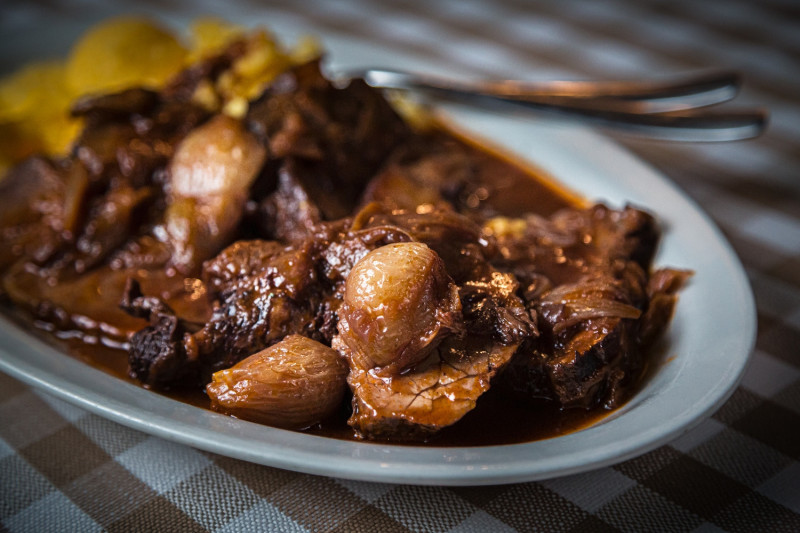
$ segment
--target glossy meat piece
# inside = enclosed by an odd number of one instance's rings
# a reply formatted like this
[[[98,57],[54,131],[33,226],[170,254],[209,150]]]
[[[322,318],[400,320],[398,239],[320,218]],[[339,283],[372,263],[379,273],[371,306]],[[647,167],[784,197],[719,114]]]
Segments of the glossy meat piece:
[[[370,182],[362,198],[362,203],[378,202],[393,210],[415,211],[419,205],[430,208],[466,211],[469,197],[480,185],[479,181],[480,169],[474,155],[464,145],[440,135],[430,134],[415,138],[402,147]]]
[[[534,204],[537,215],[548,216],[560,209],[573,205],[563,191],[557,190],[530,171],[509,161],[502,152],[496,153],[490,148],[474,145],[469,140],[456,137],[444,127],[417,134],[393,152],[392,156],[366,187],[362,199],[362,206],[374,201],[383,204],[389,208],[410,211],[438,209],[450,209],[466,216],[479,223],[496,216],[525,216]]]
[[[479,397],[489,389],[493,378],[509,362],[519,344],[503,345],[488,337],[471,336],[463,339],[451,337],[442,342],[424,364],[409,373],[387,377],[379,375],[375,370],[355,367],[351,364],[348,382],[353,393],[353,413],[348,422],[362,438],[397,441],[419,441],[431,438],[438,431],[457,422],[474,407]],[[349,349],[335,337],[333,347],[346,355]]]
[[[166,304],[158,298],[144,296],[137,281],[129,279],[119,306],[132,316],[150,321],[150,325],[137,331],[131,338],[131,350],[129,356],[129,373],[146,385],[159,388],[174,383],[196,382],[199,369],[197,362],[188,358],[182,344],[183,337],[189,334],[190,325],[177,317],[174,311]]]
[[[518,355],[504,376],[504,381],[516,393],[524,397],[553,400],[564,406],[589,408],[599,404],[609,409],[618,406],[641,375],[646,358],[639,333],[648,313],[648,272],[657,242],[657,231],[651,215],[630,207],[618,212],[599,205],[585,210],[573,209],[561,211],[548,220],[529,216],[520,232],[498,235],[498,245],[504,256],[497,264],[513,273],[522,283],[526,304],[536,312],[541,336]],[[665,305],[659,315],[663,325]]]
[[[278,173],[278,180],[275,192],[262,201],[258,207],[260,218],[264,233],[279,241],[290,243],[300,242],[310,235],[323,218],[321,211],[312,198],[311,187],[300,178],[296,161],[289,159],[282,164]]]
[[[548,354],[546,365],[551,384],[559,402],[566,406],[590,406],[600,401],[610,408],[616,405],[623,380],[629,382],[638,377],[643,368],[643,355],[636,341],[636,321],[641,315],[641,311],[631,303],[630,293],[641,290],[641,284],[627,286],[612,277],[599,276],[591,278],[581,278],[573,284],[564,285],[547,292],[536,305],[540,318],[540,326],[549,342],[538,349]]]
[[[206,266],[206,279],[211,279],[214,271],[236,264],[229,261],[232,254],[252,262],[251,255],[266,256],[264,261],[255,269],[222,285],[217,282],[221,289],[217,294],[218,302],[210,320],[192,339],[192,345],[196,350],[199,358],[207,363],[208,368],[216,370],[228,367],[245,357],[278,341],[289,334],[302,334],[313,338],[319,335],[314,329],[319,299],[318,281],[310,248],[282,248],[276,251],[269,242],[258,241],[237,242]]]
[[[247,125],[267,147],[271,158],[296,160],[296,177],[304,186],[312,201],[320,210],[325,220],[332,220],[348,216],[355,206],[363,188],[384,162],[390,152],[410,135],[409,129],[379,93],[358,79],[343,88],[336,88],[321,75],[317,61],[293,69],[280,76],[260,98],[251,104],[246,120]]]
[[[39,271],[30,263],[18,262],[11,268],[3,279],[3,286],[9,299],[36,318],[40,326],[52,331],[66,332],[71,337],[80,339],[89,344],[101,343],[125,349],[132,335],[146,325],[139,319],[133,317],[119,307],[128,279],[137,279],[147,294],[155,295],[175,311],[179,317],[188,321],[203,323],[208,319],[211,310],[203,287],[197,285],[198,280],[172,276],[162,270],[118,269],[103,265],[80,275],[61,278],[53,285],[49,284],[50,277]]]

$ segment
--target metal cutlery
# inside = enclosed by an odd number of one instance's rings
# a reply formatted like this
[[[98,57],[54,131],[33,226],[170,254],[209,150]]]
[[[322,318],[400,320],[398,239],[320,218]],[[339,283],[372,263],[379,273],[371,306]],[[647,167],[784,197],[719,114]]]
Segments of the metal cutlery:
[[[500,81],[463,81],[396,70],[370,68],[342,73],[349,78],[361,78],[372,87],[410,91],[425,97],[493,109],[517,109],[565,119],[581,120],[599,126],[653,138],[678,141],[727,141],[751,138],[762,134],[767,122],[767,112],[759,109],[720,111],[707,108],[734,99],[742,81],[737,73],[729,71],[706,73],[669,81],[547,81],[535,82],[504,80]]]

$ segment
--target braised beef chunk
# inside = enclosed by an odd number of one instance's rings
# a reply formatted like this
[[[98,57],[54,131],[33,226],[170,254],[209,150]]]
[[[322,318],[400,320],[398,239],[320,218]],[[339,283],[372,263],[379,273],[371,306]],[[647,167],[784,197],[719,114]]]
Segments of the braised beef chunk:
[[[483,336],[473,336],[462,339],[452,337],[442,342],[425,364],[412,372],[387,378],[363,368],[351,365],[347,381],[353,393],[353,413],[348,422],[361,438],[397,441],[421,441],[431,438],[436,432],[457,422],[475,407],[478,398],[488,390],[494,377],[511,359],[518,345],[503,345]],[[336,340],[333,346],[346,354],[346,349]]]
[[[492,221],[490,227],[496,237],[503,257],[496,262],[504,268],[515,273],[522,283],[543,283],[542,276],[553,285],[574,282],[582,275],[594,272],[598,269],[608,271],[612,266],[622,271],[638,268],[646,271],[650,264],[658,241],[658,232],[653,217],[646,212],[630,207],[620,210],[613,210],[601,204],[585,209],[562,209],[549,218],[534,215],[512,220],[505,219]]]
[[[649,290],[647,271],[656,246],[657,234],[653,218],[645,212],[629,207],[620,212],[598,205],[588,209],[561,211],[548,220],[531,215],[517,231],[498,235],[499,247],[503,252],[502,267],[514,273],[526,287],[522,293],[528,306],[535,311],[541,336],[519,353],[504,376],[504,383],[522,397],[552,400],[566,407],[592,407],[596,405],[613,408],[624,400],[630,385],[640,377],[646,360],[640,336],[650,330],[648,324],[654,321],[663,324],[664,317],[671,314],[671,297],[688,274],[676,274],[674,284],[665,283],[663,287],[664,303],[649,309],[656,291]]]
[[[312,198],[313,184],[302,178],[296,160],[291,159],[284,162],[279,171],[277,187],[274,193],[269,196],[260,203],[259,209],[265,233],[278,240],[285,242],[298,242],[306,238],[316,225],[323,220],[321,210]]]
[[[524,301],[518,297],[518,282],[511,274],[494,271],[488,276],[465,282],[459,290],[466,321],[469,325],[470,331],[491,337],[506,345],[520,342],[538,335],[538,329],[536,323],[536,315],[524,306]]]
[[[473,154],[466,145],[435,135],[418,137],[395,153],[393,157],[370,182],[364,192],[362,203],[378,202],[392,209],[400,209],[414,211],[419,205],[427,205],[437,208],[447,208],[462,211],[477,207],[476,197],[472,197],[481,186],[479,178],[481,170]]]
[[[268,241],[237,242],[205,266],[206,277],[212,286],[219,287],[215,295],[217,302],[211,320],[191,340],[197,347],[198,356],[214,369],[226,367],[292,333],[314,338],[317,334],[313,328],[322,290],[316,271],[311,244],[297,248],[288,247],[275,250]],[[235,265],[240,261],[253,262],[254,253],[264,259],[256,268],[223,284],[218,277],[212,280],[215,271]]]
[[[267,145],[271,158],[297,160],[296,179],[300,180],[327,221],[350,215],[367,181],[376,173],[392,150],[403,143],[411,134],[409,129],[379,93],[358,79],[342,89],[334,87],[320,72],[318,63],[312,62],[281,75],[261,97],[251,105],[246,120],[249,127]]]
[[[495,216],[523,216],[530,212],[531,202],[536,202],[536,214],[547,216],[568,205],[563,194],[545,186],[525,169],[509,163],[503,156],[476,147],[467,140],[455,138],[451,132],[433,130],[415,136],[394,152],[389,161],[367,185],[362,198],[362,205],[372,202],[378,202],[392,209],[416,210],[420,206],[430,209],[448,208],[465,215],[480,223]]]
[[[129,356],[130,375],[147,385],[159,388],[167,388],[173,384],[193,383],[197,381],[198,365],[196,360],[189,360],[183,347],[183,337],[189,334],[190,327],[186,322],[178,318],[169,306],[157,298],[144,296],[138,282],[130,278],[126,285],[120,307],[133,316],[150,321],[150,325],[136,332],[131,339],[131,350]]]
[[[126,120],[132,114],[148,116],[159,103],[160,97],[158,92],[143,88],[130,88],[117,93],[104,94],[99,96],[95,95],[84,96],[73,103],[71,113],[75,116],[85,117],[90,126],[116,119]]]

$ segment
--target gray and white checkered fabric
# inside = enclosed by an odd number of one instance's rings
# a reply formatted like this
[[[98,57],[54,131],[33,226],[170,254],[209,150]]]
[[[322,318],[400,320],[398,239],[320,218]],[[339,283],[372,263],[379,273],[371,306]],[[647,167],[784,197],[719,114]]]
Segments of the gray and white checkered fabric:
[[[726,144],[669,144],[619,138],[619,142],[672,179],[713,217],[741,256],[756,295],[759,324],[756,351],[742,384],[718,413],[678,440],[633,460],[583,474],[534,483],[470,488],[415,487],[330,479],[254,465],[174,444],[110,422],[0,375],[0,531],[233,531],[381,531],[450,532],[559,531],[800,531],[800,193],[800,4],[791,0],[634,1],[560,2],[453,0],[436,2],[347,0],[312,3],[289,0],[224,4],[168,0],[118,2],[6,0],[0,6],[0,68],[7,71],[25,58],[26,43],[49,38],[48,27],[59,24],[75,37],[92,22],[120,12],[156,13],[172,21],[213,12],[235,21],[274,25],[290,22],[323,32],[338,32],[438,59],[480,76],[517,77],[530,71],[538,77],[631,78],[703,68],[734,68],[746,74],[742,103],[768,107],[772,118],[768,132],[758,140]]]

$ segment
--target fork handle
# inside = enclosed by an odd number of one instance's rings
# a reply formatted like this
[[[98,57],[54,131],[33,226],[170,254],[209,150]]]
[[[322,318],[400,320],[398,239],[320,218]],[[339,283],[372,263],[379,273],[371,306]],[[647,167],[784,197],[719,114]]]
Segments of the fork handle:
[[[488,81],[462,81],[428,75],[396,70],[369,68],[350,72],[348,77],[361,77],[372,87],[412,90],[434,90],[453,93],[476,94],[535,103],[546,103],[552,101],[577,104],[586,103],[596,106],[623,108],[627,106],[631,112],[666,112],[707,106],[725,102],[735,97],[741,84],[739,73],[728,71],[706,73],[665,81],[522,81],[510,80]]]
[[[521,110],[561,119],[565,118],[587,122],[599,126],[657,139],[680,141],[731,141],[756,137],[762,133],[767,123],[767,113],[762,110],[750,110],[731,112],[688,111],[681,107],[669,107],[680,111],[661,112],[645,107],[647,102],[606,96],[602,97],[580,97],[546,94],[509,95],[474,91],[476,86],[423,77],[401,72],[371,69],[362,72],[365,81],[373,87],[411,90],[435,98],[492,110]],[[716,87],[723,77],[704,87]],[[632,91],[628,91],[627,97],[632,97]],[[611,85],[615,82],[604,82]]]
[[[546,117],[582,121],[598,126],[657,139],[679,141],[706,141],[715,142],[741,140],[756,137],[764,131],[768,121],[768,114],[764,110],[714,111],[678,111],[663,113],[648,113],[635,111],[624,105],[595,105],[597,101],[585,101],[577,102],[566,100],[546,99],[542,101],[509,99],[491,96],[435,90],[424,91],[442,99],[489,109],[531,112]]]

